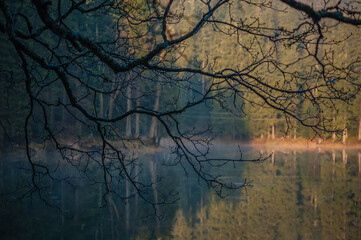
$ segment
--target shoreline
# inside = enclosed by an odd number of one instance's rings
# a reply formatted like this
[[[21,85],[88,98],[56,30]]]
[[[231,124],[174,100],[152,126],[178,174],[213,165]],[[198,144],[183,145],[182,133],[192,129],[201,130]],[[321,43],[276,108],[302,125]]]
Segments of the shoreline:
[[[344,149],[348,149],[361,150],[361,142],[357,141],[351,141],[345,144],[338,142],[330,141],[326,140],[314,139],[313,140],[300,138],[295,140],[293,139],[284,138],[272,140],[268,139],[238,140],[225,139],[215,138],[213,144],[215,145],[219,143],[234,144],[242,146],[247,146],[252,147],[256,146],[269,148],[290,149],[311,149],[309,150],[318,149],[328,149],[326,150],[335,149],[340,150]]]
[[[274,140],[268,139],[253,139],[247,140],[224,138],[214,138],[212,142],[213,146],[225,144],[228,145],[233,145],[243,147],[257,147],[270,149],[303,150],[333,150],[331,149],[340,150],[346,149],[351,150],[361,150],[361,141],[350,141],[344,145],[342,142],[336,141],[323,140],[318,138],[313,140],[301,138],[296,139],[284,138],[279,138]],[[147,143],[143,145],[142,144],[126,143],[122,142],[120,148],[126,151],[137,153],[142,153],[144,154],[162,151],[172,144],[169,138],[161,138],[159,145],[151,144]],[[55,149],[54,146],[40,144],[32,143],[31,148],[37,152]],[[75,144],[76,147],[91,149],[98,144],[94,141],[79,145]],[[8,152],[25,151],[24,146],[14,145],[12,151],[4,151],[0,148],[0,153]],[[120,145],[119,143],[115,143],[116,145]],[[74,146],[73,144],[68,144]]]

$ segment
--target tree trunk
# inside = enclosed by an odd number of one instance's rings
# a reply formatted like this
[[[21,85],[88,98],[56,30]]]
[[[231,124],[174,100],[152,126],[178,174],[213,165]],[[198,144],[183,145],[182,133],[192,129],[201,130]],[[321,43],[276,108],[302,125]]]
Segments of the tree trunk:
[[[275,138],[275,124],[272,124],[272,140],[276,139]]]
[[[118,85],[117,87],[115,82],[112,87],[112,91],[113,90],[116,88],[115,92],[114,92],[111,97],[110,95],[109,102],[109,106],[108,117],[109,119],[113,118],[114,107],[114,103],[120,91],[120,89]]]
[[[157,135],[157,121],[156,117],[152,117],[152,119],[149,132],[149,138],[154,140]],[[155,111],[153,112],[158,112],[159,110],[159,103],[160,99],[161,91],[160,81],[158,79],[156,90],[156,97],[153,110]]]
[[[131,110],[132,104],[131,99],[131,95],[132,93],[130,84],[128,84],[127,89],[126,95],[127,97],[127,112]],[[131,122],[131,116],[128,116],[126,119],[126,136],[130,136],[132,135]]]
[[[140,135],[140,114],[138,113],[136,114],[135,125],[135,137],[139,137]],[[140,93],[139,84],[136,89],[136,106],[138,107],[140,104]]]
[[[294,140],[298,139],[297,138],[297,128],[295,124],[294,129]]]
[[[64,129],[65,126],[66,116],[65,117],[66,111],[64,106],[62,109],[61,127],[61,129]],[[66,93],[65,89],[63,90],[62,103],[65,104],[66,104]]]
[[[137,217],[134,219],[138,219],[138,214],[139,208],[138,204],[139,198],[139,194],[136,194],[135,197],[135,214],[133,214]],[[137,163],[135,166],[135,182],[138,182],[139,180],[139,166]]]
[[[345,143],[346,145],[346,141],[348,136],[347,130],[347,127],[345,127],[343,131],[343,141],[342,139],[344,145]]]
[[[152,117],[149,133],[149,138],[155,142],[153,143],[156,143],[155,139],[157,135],[157,121],[156,117]],[[155,111],[153,112],[158,112],[159,110],[159,101],[161,93],[161,88],[160,79],[158,79],[156,87],[156,97],[153,110]],[[160,60],[163,62],[166,51],[162,51],[160,55]]]
[[[109,108],[108,115],[109,119],[113,118],[114,107],[114,103],[120,91],[120,89],[119,85],[116,84],[120,82],[120,78],[121,77],[117,76],[116,77],[118,81],[115,81],[112,85],[112,90],[113,92],[115,88],[116,89],[110,97]],[[123,31],[121,31],[121,22],[119,21],[116,26],[115,37],[115,48],[116,53],[121,54],[120,47],[123,43],[124,42],[120,42],[122,38],[123,39],[125,32]],[[121,1],[117,0],[116,2],[117,4]]]
[[[103,105],[104,107],[103,101],[104,103],[103,95],[101,92],[99,95],[99,115],[100,117],[104,117],[104,112]],[[96,21],[95,32],[96,40],[98,43],[99,39],[99,32],[98,21]],[[98,67],[99,74],[101,71],[104,75],[104,67],[103,67],[101,62],[99,62]],[[103,90],[103,88],[101,84],[100,90]]]

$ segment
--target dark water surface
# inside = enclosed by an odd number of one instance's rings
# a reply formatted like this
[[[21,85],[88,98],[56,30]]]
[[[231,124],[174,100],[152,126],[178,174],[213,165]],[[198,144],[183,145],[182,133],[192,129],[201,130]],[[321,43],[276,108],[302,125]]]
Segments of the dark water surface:
[[[70,182],[48,180],[43,192],[43,197],[56,207],[48,206],[35,194],[20,201],[15,199],[22,194],[26,194],[29,189],[29,167],[21,154],[0,154],[0,190],[1,195],[0,210],[0,239],[326,239],[361,239],[361,151],[353,150],[274,150],[261,147],[246,148],[242,148],[245,157],[254,157],[261,152],[265,154],[274,152],[273,156],[263,163],[244,163],[237,166],[229,165],[214,171],[225,179],[240,184],[246,179],[254,181],[246,188],[229,193],[228,197],[220,199],[205,186],[199,183],[197,178],[191,174],[186,177],[183,169],[176,167],[164,167],[162,163],[172,160],[166,152],[160,152],[138,156],[143,164],[143,171],[138,175],[143,179],[159,183],[156,187],[165,193],[172,189],[178,192],[180,200],[171,205],[159,206],[157,210],[164,215],[160,220],[154,216],[154,209],[135,195],[127,202],[112,196],[107,205],[100,208],[105,187],[95,181],[84,181],[80,175],[67,164],[59,164],[53,176],[59,177],[66,172]],[[225,144],[213,152],[214,156],[236,157],[237,149]],[[47,153],[43,157],[47,162],[58,157],[55,153]],[[98,166],[88,166],[88,174],[100,171]],[[161,198],[160,193],[152,192],[149,197],[155,199]],[[121,191],[132,191],[131,187],[125,186]]]

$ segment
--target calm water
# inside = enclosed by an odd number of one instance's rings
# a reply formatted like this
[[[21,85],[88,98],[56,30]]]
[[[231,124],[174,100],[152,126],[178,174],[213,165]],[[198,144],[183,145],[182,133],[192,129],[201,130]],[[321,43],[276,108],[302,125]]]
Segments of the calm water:
[[[261,164],[251,163],[244,163],[235,167],[230,165],[216,171],[226,179],[240,184],[245,178],[253,181],[249,187],[229,193],[228,197],[220,199],[210,191],[191,174],[187,178],[180,167],[166,167],[161,164],[171,160],[166,151],[138,156],[143,163],[143,171],[139,174],[142,179],[156,181],[161,175],[164,179],[159,184],[158,188],[165,191],[173,189],[179,193],[180,200],[172,205],[160,206],[158,210],[164,214],[160,220],[153,215],[154,209],[135,196],[127,203],[113,196],[108,206],[100,207],[104,190],[102,186],[93,182],[81,180],[71,167],[59,165],[56,175],[66,174],[75,177],[69,180],[70,184],[49,180],[44,186],[44,195],[56,208],[45,205],[36,194],[21,201],[15,200],[20,194],[26,193],[29,186],[29,173],[25,158],[19,154],[0,155],[0,188],[2,194],[9,193],[1,196],[0,227],[0,239],[348,239],[361,239],[361,151],[351,150],[328,151],[324,150],[276,150],[259,148],[243,148],[244,156],[256,156],[259,152],[268,153],[274,152],[274,156]],[[236,156],[236,149],[228,145],[222,145],[212,154],[217,155]],[[47,161],[54,161],[58,156],[52,152],[42,156]],[[89,173],[100,171],[97,166],[89,167]],[[161,197],[154,193],[150,193],[149,197],[156,199]]]

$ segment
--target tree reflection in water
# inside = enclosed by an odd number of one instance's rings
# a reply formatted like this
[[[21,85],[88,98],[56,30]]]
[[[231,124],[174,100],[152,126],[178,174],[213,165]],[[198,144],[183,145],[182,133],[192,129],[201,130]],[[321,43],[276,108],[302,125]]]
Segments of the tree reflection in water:
[[[0,163],[0,188],[2,194],[11,192],[17,189],[17,194],[2,195],[0,218],[0,239],[361,239],[361,153],[355,150],[321,150],[315,151],[258,149],[249,149],[244,153],[249,155],[274,152],[274,156],[262,164],[247,163],[237,167],[227,166],[218,173],[235,182],[246,179],[253,180],[252,185],[237,192],[229,192],[228,198],[220,199],[208,190],[206,186],[199,185],[196,177],[191,175],[185,178],[183,169],[164,167],[161,160],[168,158],[166,152],[150,154],[142,156],[143,170],[135,169],[134,174],[143,180],[157,182],[149,192],[149,197],[156,199],[163,190],[174,189],[179,192],[180,200],[173,205],[159,206],[157,210],[163,214],[163,218],[157,218],[153,215],[154,210],[135,196],[126,202],[109,195],[108,204],[101,208],[103,187],[95,182],[86,182],[75,177],[69,183],[53,181],[48,178],[47,186],[49,197],[60,209],[47,207],[36,197],[15,201],[14,197],[19,196],[30,172],[23,169],[21,156],[13,154],[2,155]],[[124,183],[120,191],[131,193],[134,189]],[[162,181],[157,181],[158,176],[166,176]],[[69,175],[70,169],[63,169]],[[54,157],[50,153],[45,157]]]
[[[299,152],[293,151],[275,152],[274,157],[262,165],[248,164],[244,174],[254,179],[253,186],[239,196],[224,200],[212,197],[209,203],[197,210],[196,216],[184,217],[184,213],[180,210],[176,213],[172,233],[173,239],[361,239],[361,154],[354,151],[347,152],[344,150],[339,152],[307,152]]]

